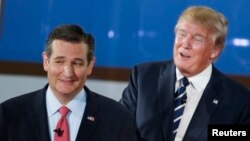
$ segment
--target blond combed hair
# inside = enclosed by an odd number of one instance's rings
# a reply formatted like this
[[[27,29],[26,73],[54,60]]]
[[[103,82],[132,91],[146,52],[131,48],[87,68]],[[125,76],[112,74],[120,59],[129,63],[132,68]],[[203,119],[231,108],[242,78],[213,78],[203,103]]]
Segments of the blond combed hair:
[[[193,23],[198,24],[206,28],[207,30],[212,32],[212,41],[214,42],[215,46],[220,48],[223,49],[224,47],[225,41],[226,39],[228,22],[224,15],[217,11],[215,11],[215,10],[205,6],[190,6],[192,7],[188,7],[180,16],[175,27],[175,31],[178,27],[178,24],[183,21],[186,20]]]

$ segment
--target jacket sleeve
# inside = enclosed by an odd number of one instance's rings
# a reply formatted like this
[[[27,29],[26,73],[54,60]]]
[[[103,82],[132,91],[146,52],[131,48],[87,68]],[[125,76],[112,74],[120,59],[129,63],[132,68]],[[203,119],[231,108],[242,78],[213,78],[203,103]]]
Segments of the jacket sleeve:
[[[132,70],[132,72],[130,76],[130,79],[128,85],[124,90],[122,96],[122,97],[119,102],[132,112],[135,116],[136,112],[138,92],[137,75],[137,67],[134,67]]]

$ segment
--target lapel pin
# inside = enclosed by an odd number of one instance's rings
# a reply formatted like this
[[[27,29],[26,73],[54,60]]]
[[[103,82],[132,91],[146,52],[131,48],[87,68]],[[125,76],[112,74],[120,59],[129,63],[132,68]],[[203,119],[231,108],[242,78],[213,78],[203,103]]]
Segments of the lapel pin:
[[[217,105],[218,104],[218,100],[217,99],[213,99],[213,103]]]
[[[87,119],[91,121],[95,121],[95,118],[91,116],[88,116]]]

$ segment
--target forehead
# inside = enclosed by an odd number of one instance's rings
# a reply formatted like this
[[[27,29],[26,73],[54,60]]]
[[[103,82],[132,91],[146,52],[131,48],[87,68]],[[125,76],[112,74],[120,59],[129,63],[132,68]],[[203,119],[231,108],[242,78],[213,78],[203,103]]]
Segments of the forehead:
[[[180,21],[177,26],[176,30],[184,31],[195,35],[198,34],[206,37],[210,35],[210,33],[208,29],[204,26],[200,24],[184,20],[182,21]]]
[[[57,55],[64,56],[83,56],[83,57],[87,55],[87,51],[88,49],[87,45],[83,42],[78,43],[63,41],[65,40],[54,40],[52,43],[52,55],[54,55],[59,56]]]

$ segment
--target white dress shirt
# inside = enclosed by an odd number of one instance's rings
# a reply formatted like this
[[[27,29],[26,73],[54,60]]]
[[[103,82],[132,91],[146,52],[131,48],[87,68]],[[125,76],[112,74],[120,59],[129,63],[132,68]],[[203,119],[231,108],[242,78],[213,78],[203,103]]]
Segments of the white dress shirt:
[[[178,129],[175,139],[175,141],[182,141],[187,129],[190,122],[198,104],[200,100],[204,90],[209,81],[211,77],[212,71],[212,65],[209,65],[205,70],[198,74],[192,77],[189,77],[188,79],[190,83],[190,85],[188,85],[186,89],[187,93],[187,99],[184,111]],[[176,91],[178,87],[180,85],[178,80],[180,80],[183,76],[177,68],[176,69],[176,76],[177,80],[176,85]]]
[[[69,108],[69,112],[67,116],[68,125],[69,127],[70,141],[75,141],[77,136],[78,131],[82,120],[83,114],[85,110],[86,104],[86,93],[83,88],[66,106]],[[49,128],[51,140],[54,141],[54,130],[56,127],[56,125],[61,116],[58,110],[62,106],[58,100],[54,95],[52,92],[50,87],[48,87],[46,94],[46,102],[47,112],[49,124]]]

